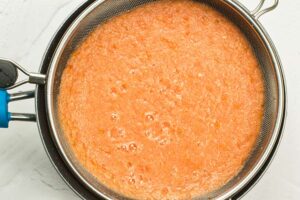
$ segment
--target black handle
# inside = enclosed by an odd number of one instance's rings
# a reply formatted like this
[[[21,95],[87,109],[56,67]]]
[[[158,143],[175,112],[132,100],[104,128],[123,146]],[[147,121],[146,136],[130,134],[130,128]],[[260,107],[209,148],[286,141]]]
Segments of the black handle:
[[[11,62],[7,60],[4,60],[0,59],[0,88],[4,89],[12,86],[15,84],[18,78],[18,73],[17,68],[14,63]]]

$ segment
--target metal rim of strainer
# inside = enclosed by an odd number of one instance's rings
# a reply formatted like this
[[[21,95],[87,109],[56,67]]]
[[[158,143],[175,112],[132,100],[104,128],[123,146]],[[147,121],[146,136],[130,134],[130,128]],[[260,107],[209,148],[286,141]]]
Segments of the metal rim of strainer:
[[[259,161],[251,172],[233,188],[220,196],[216,197],[216,199],[225,199],[232,198],[237,193],[251,180],[252,180],[265,163],[270,156],[270,154],[275,147],[276,141],[279,139],[285,116],[286,92],[283,73],[280,60],[274,45],[269,36],[258,20],[259,17],[270,9],[260,10],[264,2],[265,1],[261,0],[260,7],[251,13],[237,1],[229,0],[223,0],[233,7],[252,24],[254,28],[266,45],[268,51],[273,61],[278,85],[278,112],[272,137],[265,151]],[[75,167],[69,157],[68,153],[64,151],[63,145],[56,127],[54,110],[55,104],[53,100],[53,87],[56,80],[55,72],[56,72],[58,62],[68,40],[72,35],[74,31],[83,19],[98,6],[106,0],[98,0],[93,3],[84,11],[78,17],[69,28],[61,40],[53,56],[47,76],[46,89],[46,102],[48,114],[48,118],[52,131],[53,137],[60,152],[65,161],[75,175],[91,190],[103,198],[111,199],[88,182]],[[278,1],[274,2],[278,4]]]

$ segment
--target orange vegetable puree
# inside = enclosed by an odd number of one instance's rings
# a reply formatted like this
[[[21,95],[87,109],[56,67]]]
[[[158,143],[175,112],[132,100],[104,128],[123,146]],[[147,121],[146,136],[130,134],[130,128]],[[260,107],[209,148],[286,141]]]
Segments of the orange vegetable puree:
[[[163,0],[147,4],[109,20],[88,35],[71,56],[63,73],[58,104],[60,121],[69,143],[76,157],[85,168],[104,185],[125,196],[140,199],[187,199],[213,191],[223,186],[240,171],[254,145],[259,134],[263,116],[264,86],[259,64],[249,43],[239,29],[219,12],[206,5],[187,0]]]

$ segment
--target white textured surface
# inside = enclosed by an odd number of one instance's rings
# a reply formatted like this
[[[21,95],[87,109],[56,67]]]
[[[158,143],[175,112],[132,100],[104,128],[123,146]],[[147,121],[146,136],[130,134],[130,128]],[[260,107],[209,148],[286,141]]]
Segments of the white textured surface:
[[[300,114],[300,51],[299,47],[300,41],[300,11],[300,1],[286,0],[281,0],[278,8],[273,12],[262,17],[261,21],[271,36],[280,54],[285,72],[288,90],[288,114],[284,136],[277,154],[267,172],[259,182],[243,199],[250,200],[298,200],[300,196],[300,136],[299,132]],[[78,199],[58,175],[52,166],[42,146],[36,124],[13,122],[8,129],[0,129],[0,199],[12,200],[17,199],[32,200],[43,199],[47,200]],[[16,61],[30,71],[37,72],[47,46],[57,29],[72,12],[77,7],[84,1],[80,0],[0,0],[0,57],[5,57]],[[17,102],[10,105],[10,111],[27,112],[34,112],[34,104],[32,100],[28,100],[21,102]],[[259,1],[241,0],[251,8]],[[20,90],[25,90],[33,88],[32,86],[23,86]]]

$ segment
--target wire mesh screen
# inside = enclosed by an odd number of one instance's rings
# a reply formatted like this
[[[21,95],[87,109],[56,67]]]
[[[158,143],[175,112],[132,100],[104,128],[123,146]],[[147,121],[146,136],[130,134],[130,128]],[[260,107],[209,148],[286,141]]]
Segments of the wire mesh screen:
[[[251,171],[256,165],[263,153],[266,149],[272,136],[276,122],[278,103],[278,86],[274,64],[264,42],[246,18],[242,15],[230,4],[226,1],[214,0],[199,0],[196,2],[204,3],[218,10],[239,27],[245,35],[251,44],[259,61],[262,74],[264,79],[265,95],[264,116],[260,134],[255,146],[241,171],[224,186],[216,191],[201,197],[195,199],[205,199],[218,197],[238,185]],[[114,199],[127,199],[110,190],[100,183],[80,165],[71,151],[60,126],[58,112],[56,106],[58,98],[61,78],[63,71],[70,56],[76,48],[86,37],[93,30],[102,23],[114,16],[115,16],[141,5],[152,2],[154,0],[124,0],[120,1],[114,0],[107,0],[105,1],[95,1],[94,6],[87,15],[81,17],[78,24],[74,24],[72,32],[65,41],[64,49],[59,53],[59,57],[55,69],[55,80],[51,92],[54,104],[54,114],[53,119],[55,123],[54,128],[62,145],[62,150],[72,163],[71,169],[76,171],[84,180],[88,188],[92,190],[100,196],[104,196]]]

